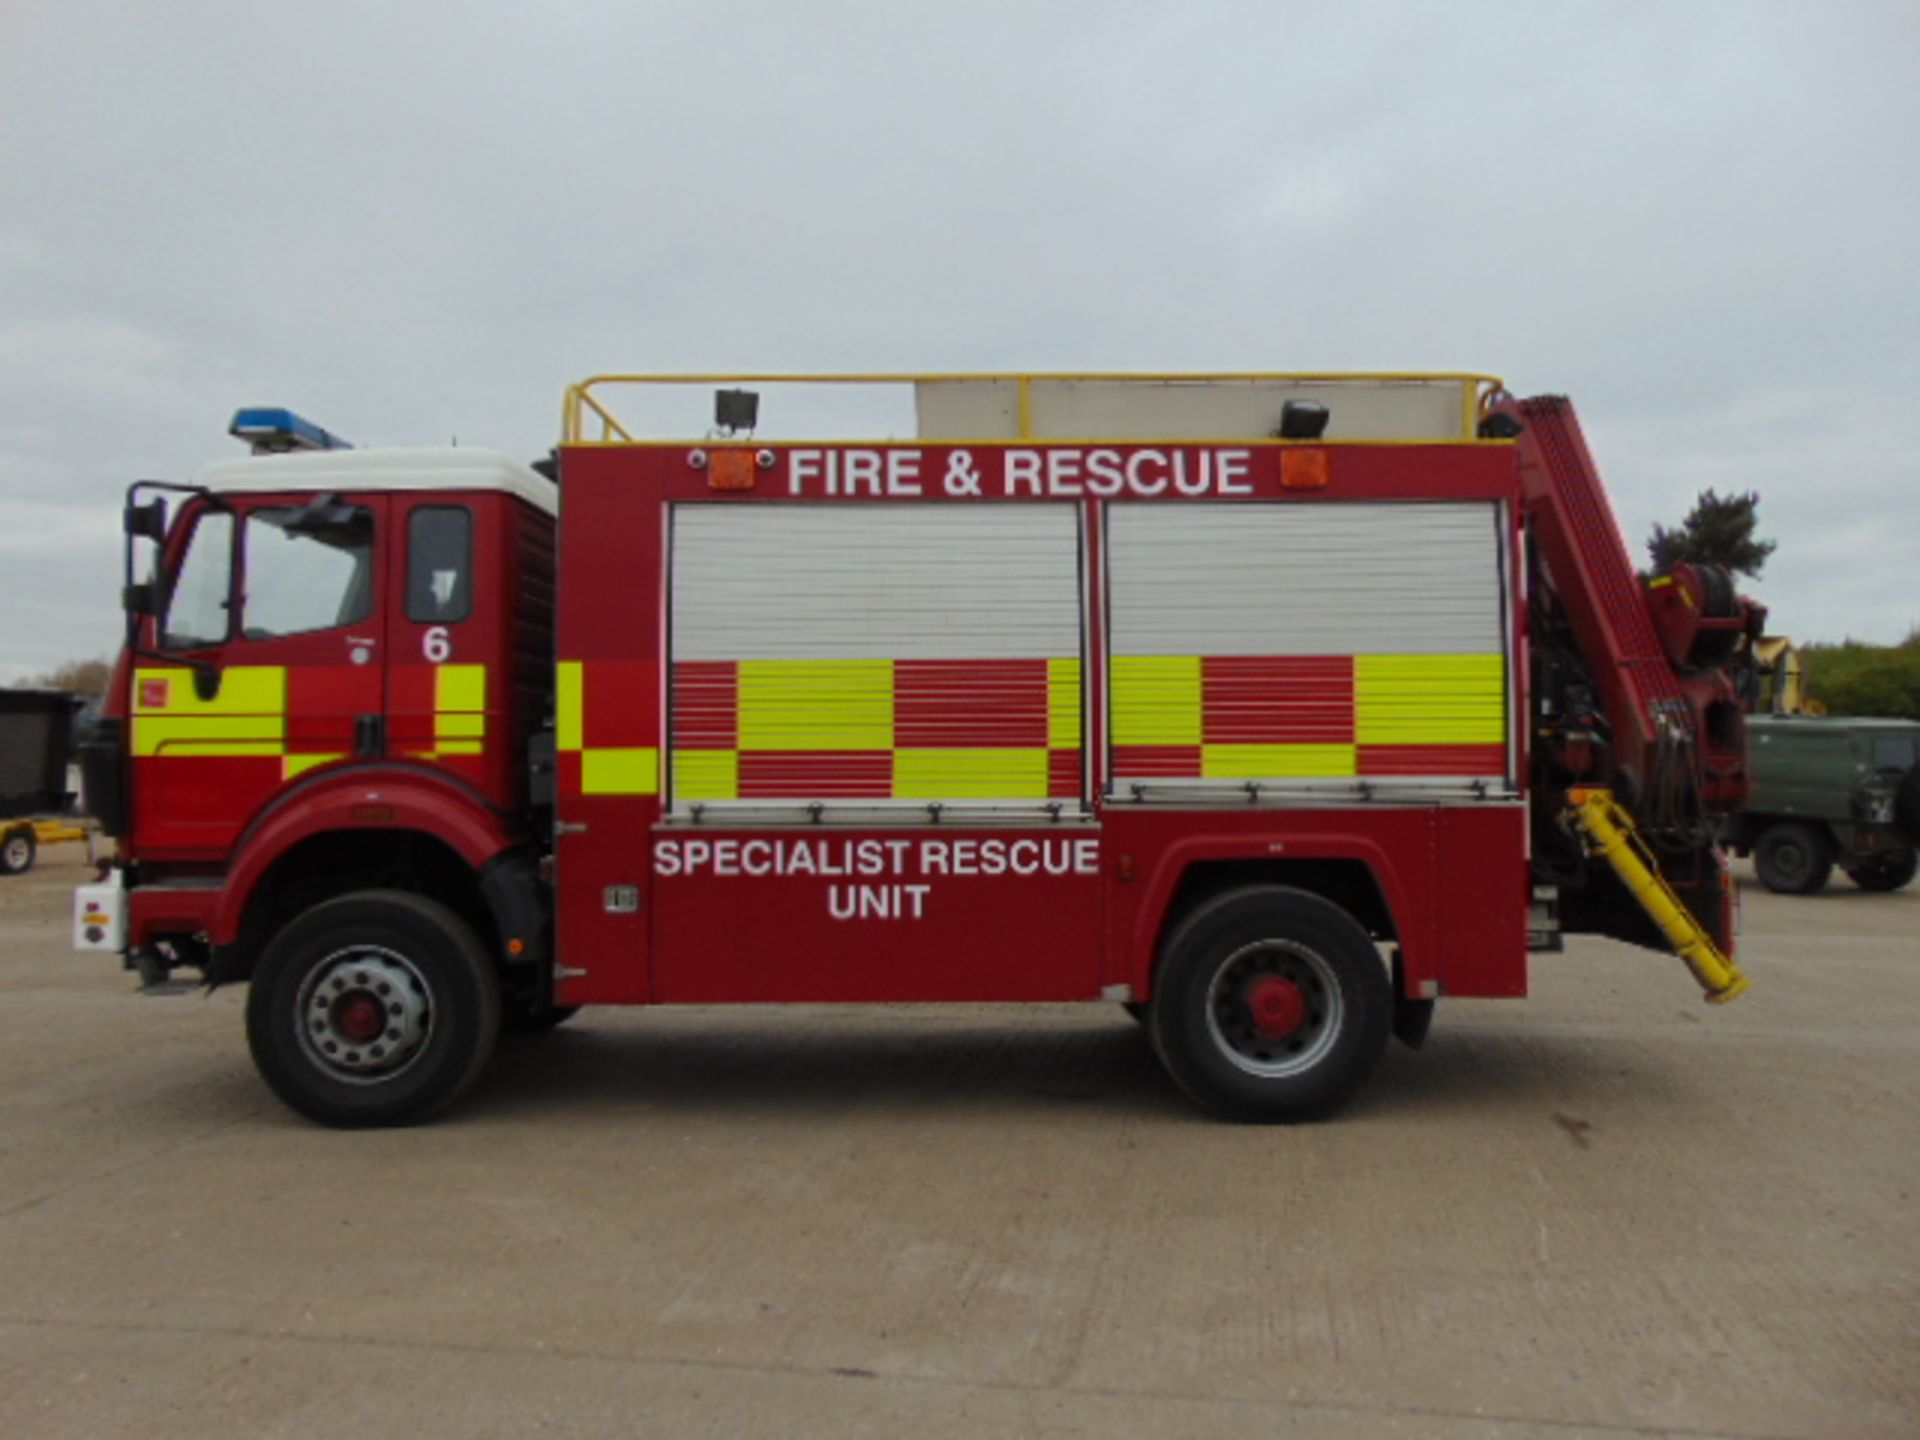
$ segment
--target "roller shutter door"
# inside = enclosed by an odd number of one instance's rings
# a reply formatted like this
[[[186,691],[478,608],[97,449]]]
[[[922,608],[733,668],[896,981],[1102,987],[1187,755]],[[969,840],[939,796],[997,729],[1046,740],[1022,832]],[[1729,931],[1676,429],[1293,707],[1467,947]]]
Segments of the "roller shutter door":
[[[1115,793],[1123,798],[1137,787],[1194,783],[1355,790],[1360,786],[1505,787],[1510,776],[1504,568],[1500,508],[1492,503],[1116,503],[1108,509],[1110,732]]]
[[[671,634],[671,806],[811,806],[1077,808],[1082,794],[1081,591],[1077,510],[1072,505],[687,505],[672,511]]]

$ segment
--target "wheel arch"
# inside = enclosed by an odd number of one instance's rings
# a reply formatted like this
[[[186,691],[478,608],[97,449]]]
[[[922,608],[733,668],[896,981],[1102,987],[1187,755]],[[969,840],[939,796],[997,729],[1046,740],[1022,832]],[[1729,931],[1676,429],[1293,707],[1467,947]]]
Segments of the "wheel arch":
[[[444,902],[473,928],[498,960],[511,938],[523,941],[515,959],[544,956],[546,924],[538,893],[537,864],[517,827],[458,786],[429,777],[349,776],[294,794],[255,820],[243,837],[223,885],[210,930],[216,954],[215,980],[245,979],[261,948],[280,925],[303,909],[351,891],[383,887],[406,889]]]
[[[1148,999],[1169,938],[1193,911],[1220,894],[1253,886],[1280,886],[1320,896],[1348,912],[1374,940],[1396,944],[1404,956],[1415,937],[1408,921],[1410,907],[1397,871],[1380,847],[1359,839],[1344,845],[1315,846],[1306,854],[1251,853],[1243,846],[1230,851],[1191,849],[1170,851],[1157,870],[1135,935],[1129,960],[1135,997]],[[1289,840],[1289,849],[1308,850],[1308,846]]]

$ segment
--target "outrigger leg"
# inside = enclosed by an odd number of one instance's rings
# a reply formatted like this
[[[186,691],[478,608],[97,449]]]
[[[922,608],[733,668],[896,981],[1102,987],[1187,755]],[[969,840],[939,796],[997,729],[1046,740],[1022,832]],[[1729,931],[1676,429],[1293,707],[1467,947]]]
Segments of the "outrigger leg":
[[[1611,791],[1602,787],[1570,790],[1568,815],[1592,855],[1603,857],[1690,969],[1710,1003],[1726,1003],[1747,990],[1749,982],[1733,960],[1719,949],[1710,935],[1669,886],[1639,836],[1632,817],[1617,803]]]

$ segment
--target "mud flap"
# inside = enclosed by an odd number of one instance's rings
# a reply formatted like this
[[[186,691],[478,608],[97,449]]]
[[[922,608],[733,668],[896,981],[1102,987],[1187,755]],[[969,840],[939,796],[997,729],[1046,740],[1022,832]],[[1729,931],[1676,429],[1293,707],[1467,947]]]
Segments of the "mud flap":
[[[1415,1050],[1422,1047],[1432,1024],[1436,1001],[1430,998],[1421,999],[1408,997],[1405,993],[1404,965],[1397,952],[1393,961],[1391,1033],[1402,1043]]]

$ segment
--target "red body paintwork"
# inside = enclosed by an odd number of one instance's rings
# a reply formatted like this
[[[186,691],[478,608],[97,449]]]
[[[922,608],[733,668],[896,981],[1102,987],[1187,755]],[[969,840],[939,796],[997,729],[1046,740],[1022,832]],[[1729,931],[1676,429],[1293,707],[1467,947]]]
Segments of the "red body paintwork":
[[[526,830],[516,817],[489,806],[478,791],[424,764],[407,765],[388,762],[345,766],[294,786],[259,814],[236,847],[209,930],[216,945],[238,939],[245,906],[260,878],[291,848],[311,836],[343,831],[413,831],[446,845],[477,871],[503,852],[525,842]]]
[[[1084,666],[1090,787],[1085,811],[1050,825],[778,828],[665,819],[657,795],[584,795],[577,756],[561,756],[556,904],[560,1002],[1071,1000],[1118,993],[1147,997],[1168,911],[1191,867],[1340,859],[1366,866],[1394,922],[1408,994],[1523,995],[1529,889],[1525,798],[1472,805],[1364,805],[1303,809],[1219,803],[1189,808],[1107,803],[1104,666]],[[585,664],[592,692],[604,673],[624,697],[617,707],[586,706],[586,746],[663,746],[667,722],[662,660],[667,626],[664,521],[671,503],[834,504],[845,498],[919,504],[1006,498],[1005,452],[1048,446],[908,446],[920,454],[920,495],[825,495],[811,478],[792,494],[791,452],[822,447],[778,447],[751,491],[714,491],[682,446],[573,447],[565,453],[557,657]],[[1506,505],[1510,556],[1518,558],[1519,487],[1510,446],[1327,446],[1331,482],[1324,490],[1288,490],[1279,483],[1279,447],[1251,445],[1249,455],[1242,497],[1312,504],[1354,500],[1487,499]],[[905,845],[907,861],[876,876],[662,874],[654,863],[656,842],[768,840]],[[1093,842],[1093,874],[956,876],[926,872],[919,847],[958,839],[1009,846],[1021,840]],[[1517,559],[1508,581],[1511,771],[1522,788],[1526,778],[1525,663]],[[1085,509],[1088,654],[1105,653],[1100,499],[1074,496]],[[974,458],[981,496],[950,493],[943,480],[958,448]],[[637,909],[610,913],[604,895],[616,885],[638,892]],[[1114,446],[1113,451],[1217,448]],[[834,918],[863,903],[867,918]]]
[[[1291,863],[1337,861],[1364,868],[1392,921],[1408,995],[1525,993],[1528,886],[1526,796],[1449,805],[1109,804],[1104,665],[1084,664],[1084,789],[1052,823],[768,827],[666,819],[655,794],[584,794],[580,754],[560,753],[555,857],[556,999],[561,1003],[784,1001],[1064,1000],[1148,994],[1170,910],[1197,866],[1284,878]],[[404,509],[449,499],[396,493],[376,497],[382,579],[367,629],[378,635],[380,662],[343,672],[338,633],[228,644],[199,656],[223,664],[285,664],[290,670],[288,740],[319,748],[377,695],[388,719],[389,757],[330,764],[287,783],[243,769],[253,757],[174,759],[163,775],[135,770],[136,820],[127,850],[149,876],[197,872],[216,882],[203,889],[134,888],[134,943],[188,931],[231,943],[259,879],[300,840],[339,830],[407,829],[438,837],[475,868],[526,842],[525,738],[552,691],[552,673],[514,656],[527,602],[507,534],[526,520],[503,495],[457,496],[475,511],[478,604],[454,638],[454,661],[488,664],[485,756],[405,759],[432,738],[432,667],[423,662],[423,629],[402,615]],[[580,447],[566,452],[554,658],[585,666],[590,693],[581,742],[586,749],[662,748],[667,733],[665,520],[671,503],[838,504],[816,478],[793,493],[793,455],[836,447],[778,447],[750,490],[714,491],[682,446]],[[1527,755],[1519,478],[1509,445],[1345,445],[1324,447],[1331,482],[1322,490],[1281,485],[1278,445],[968,446],[969,475],[947,484],[958,446],[910,446],[920,457],[918,493],[858,494],[890,503],[964,505],[977,498],[1074,499],[1083,508],[1086,654],[1105,655],[1103,499],[1086,493],[1087,477],[1044,458],[1055,449],[1182,454],[1191,482],[1205,453],[1244,452],[1231,497],[1313,505],[1339,501],[1490,500],[1505,506],[1511,731],[1503,766],[1524,791]],[[820,849],[802,874],[688,874],[686,846],[778,842]],[[1172,466],[1146,459],[1130,466],[1141,486],[1180,499]],[[886,854],[885,870],[868,874],[848,855]],[[679,874],[656,863],[663,843],[675,850]],[[609,906],[609,887],[632,892],[637,904]],[[242,505],[284,503],[297,497],[247,497]]]
[[[1533,533],[1547,574],[1613,724],[1612,773],[1599,778],[1642,800],[1641,822],[1657,827],[1677,817],[1652,812],[1651,783],[1677,728],[1693,751],[1683,763],[1702,808],[1714,816],[1728,815],[1744,801],[1747,783],[1744,720],[1739,688],[1722,665],[1741,636],[1757,640],[1764,627],[1766,609],[1729,591],[1721,613],[1703,617],[1704,587],[1696,567],[1683,565],[1649,594],[1620,543],[1618,524],[1570,400],[1549,396],[1498,403],[1494,411],[1522,425],[1517,450],[1523,491],[1534,517]],[[1687,660],[1702,633],[1717,631],[1727,643],[1715,664],[1692,669]]]

